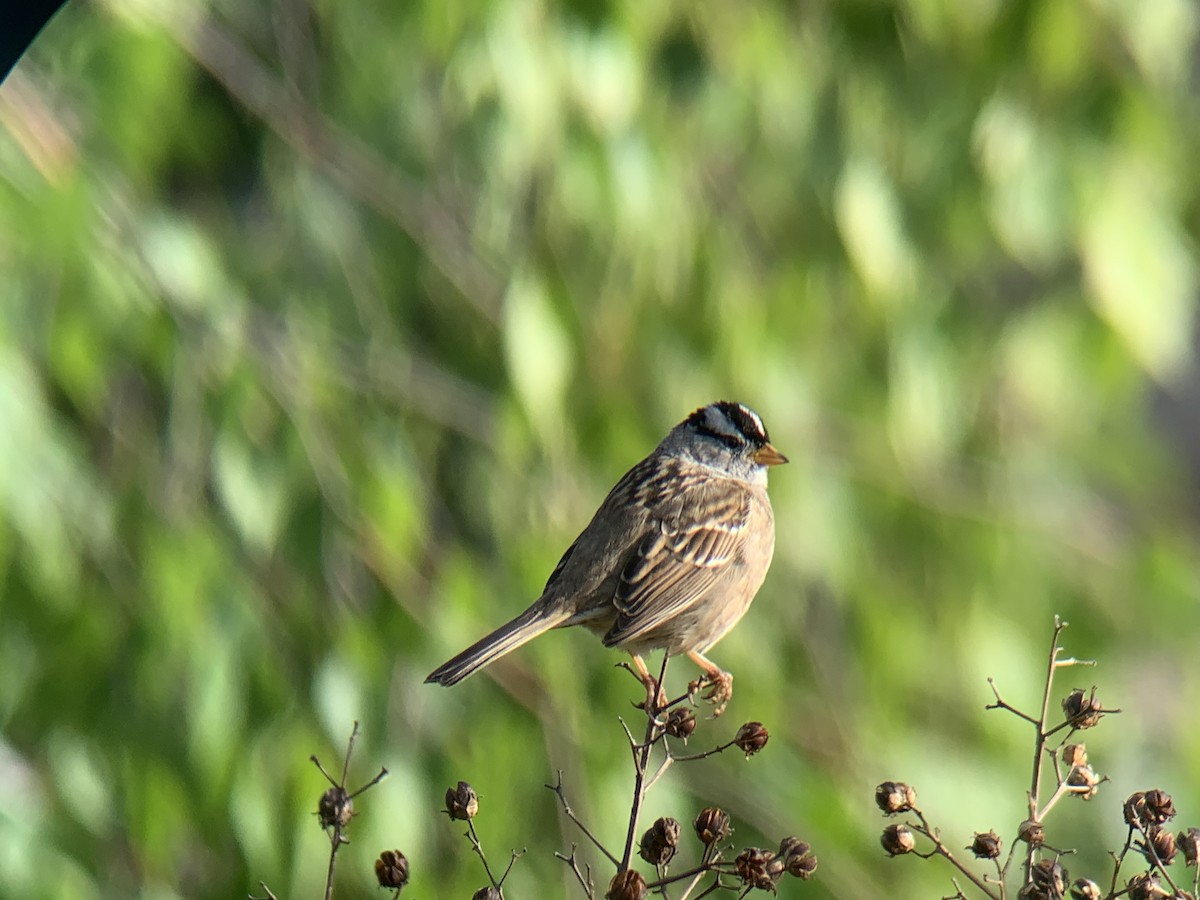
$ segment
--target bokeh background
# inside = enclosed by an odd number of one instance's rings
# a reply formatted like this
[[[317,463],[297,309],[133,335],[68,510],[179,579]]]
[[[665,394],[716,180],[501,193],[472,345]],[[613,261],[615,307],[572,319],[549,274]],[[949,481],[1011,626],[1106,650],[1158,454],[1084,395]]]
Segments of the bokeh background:
[[[524,607],[612,483],[693,407],[728,396],[755,406],[792,464],[771,473],[779,537],[775,565],[750,615],[713,653],[738,679],[727,718],[702,724],[693,747],[716,743],[747,718],[763,720],[774,735],[765,752],[676,767],[653,793],[646,813],[689,819],[705,804],[729,808],[742,846],[803,834],[821,859],[816,881],[783,885],[783,897],[937,897],[951,892],[947,866],[883,857],[872,787],[888,777],[909,780],[953,847],[992,827],[1008,838],[1024,814],[1032,734],[1016,718],[985,710],[990,675],[1014,704],[1035,707],[1055,612],[1070,620],[1066,650],[1102,665],[1061,673],[1058,692],[1099,683],[1101,700],[1124,711],[1087,736],[1093,764],[1113,779],[1091,803],[1064,803],[1048,821],[1052,844],[1078,847],[1071,875],[1107,876],[1126,794],[1154,786],[1174,791],[1182,825],[1200,824],[1200,552],[1200,390],[1196,320],[1200,217],[1199,12],[1191,0],[830,0],[800,3],[459,0],[392,2],[118,0],[67,5],[0,89],[0,896],[18,898],[243,897],[265,880],[281,898],[319,895],[328,846],[312,814],[324,784],[308,755],[335,766],[354,720],[363,722],[352,784],[387,766],[392,776],[361,800],[336,895],[376,897],[370,862],[385,847],[408,854],[417,898],[466,897],[485,880],[457,826],[437,813],[446,785],[467,778],[483,798],[478,827],[493,863],[527,847],[511,878],[511,897],[578,896],[556,851],[579,839],[543,785],[560,768],[576,809],[614,846],[624,834],[631,766],[619,724],[638,688],[588,633],[552,633],[453,691],[421,684],[434,665]]]

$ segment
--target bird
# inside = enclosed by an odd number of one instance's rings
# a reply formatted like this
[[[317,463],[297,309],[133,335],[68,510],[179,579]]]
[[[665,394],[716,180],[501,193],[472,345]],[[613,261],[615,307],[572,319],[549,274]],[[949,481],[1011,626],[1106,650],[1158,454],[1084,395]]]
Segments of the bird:
[[[646,668],[643,655],[661,648],[668,656],[687,655],[705,674],[689,686],[689,692],[711,688],[707,697],[721,714],[732,695],[732,677],[704,655],[744,616],[765,578],[774,553],[774,516],[767,492],[767,469],[789,461],[771,442],[762,418],[742,402],[718,401],[695,410],[669,432],[656,448],[621,477],[549,576],[541,595],[524,611],[434,670],[425,681],[450,687],[550,629],[581,625],[599,636],[606,647],[626,649],[647,692],[647,707],[666,703],[662,688]]]

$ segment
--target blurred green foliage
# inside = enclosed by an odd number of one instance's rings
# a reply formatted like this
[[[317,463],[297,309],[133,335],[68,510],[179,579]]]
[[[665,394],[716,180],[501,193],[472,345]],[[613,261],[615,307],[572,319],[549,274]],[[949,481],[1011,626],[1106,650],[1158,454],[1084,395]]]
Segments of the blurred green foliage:
[[[1188,824],[1200,824],[1200,692],[1197,491],[1196,239],[1200,226],[1197,6],[1185,0],[929,0],[703,4],[532,0],[254,4],[108,1],[65,8],[0,90],[0,850],[0,897],[242,897],[264,879],[281,898],[317,895],[327,847],[312,814],[324,783],[307,758],[337,759],[355,718],[365,726],[352,784],[387,766],[393,775],[363,799],[340,868],[339,897],[375,896],[369,862],[385,847],[405,850],[419,898],[465,897],[484,880],[455,824],[436,814],[445,787],[464,777],[481,793],[480,833],[495,860],[528,846],[511,879],[512,897],[573,896],[567,870],[551,853],[578,839],[543,786],[560,767],[578,810],[615,845],[623,834],[631,767],[617,719],[638,689],[588,634],[551,634],[451,692],[420,683],[435,664],[524,607],[613,481],[692,408],[724,396],[754,405],[793,464],[771,474],[779,537],[775,565],[751,614],[714,652],[739,686],[726,719],[699,728],[702,747],[751,717],[773,729],[765,753],[677,768],[653,794],[646,813],[689,820],[703,804],[729,808],[740,846],[799,832],[822,861],[816,880],[785,897],[941,896],[950,870],[882,856],[871,789],[887,777],[910,781],[953,846],[993,826],[1007,837],[1022,817],[1032,737],[1018,720],[983,711],[992,674],[1012,703],[1035,704],[1054,612],[1069,618],[1068,651],[1103,663],[1070,676],[1125,712],[1088,737],[1093,764],[1116,782],[1049,823],[1056,844],[1087,847],[1068,867],[1100,878],[1123,834],[1119,802],[1135,788],[1168,787]]]

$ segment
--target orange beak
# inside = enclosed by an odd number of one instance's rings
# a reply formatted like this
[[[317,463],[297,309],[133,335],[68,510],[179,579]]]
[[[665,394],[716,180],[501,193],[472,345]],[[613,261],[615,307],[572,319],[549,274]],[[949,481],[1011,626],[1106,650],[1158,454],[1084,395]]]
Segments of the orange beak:
[[[768,443],[754,453],[753,457],[757,463],[766,466],[772,466],[784,464],[789,462],[788,458],[781,453],[771,444]]]

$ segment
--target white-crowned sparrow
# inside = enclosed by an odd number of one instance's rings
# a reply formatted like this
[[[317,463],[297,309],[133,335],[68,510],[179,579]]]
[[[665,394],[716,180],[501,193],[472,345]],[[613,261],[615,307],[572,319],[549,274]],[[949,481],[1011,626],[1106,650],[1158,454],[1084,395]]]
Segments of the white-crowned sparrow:
[[[721,709],[732,694],[732,677],[702,655],[742,618],[763,581],[774,553],[774,519],[767,493],[767,467],[788,462],[772,445],[760,416],[740,403],[721,401],[699,409],[670,431],[656,449],[619,479],[590,522],[559,561],[539,598],[525,611],[436,669],[426,680],[450,686],[551,628],[582,625],[601,636],[604,645],[628,650],[646,687],[648,702],[656,704],[661,690],[640,656],[657,648],[671,655],[686,654],[705,671],[713,700]]]

